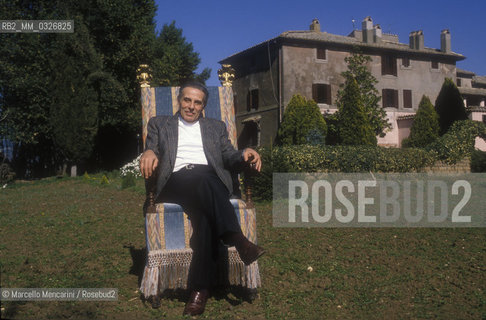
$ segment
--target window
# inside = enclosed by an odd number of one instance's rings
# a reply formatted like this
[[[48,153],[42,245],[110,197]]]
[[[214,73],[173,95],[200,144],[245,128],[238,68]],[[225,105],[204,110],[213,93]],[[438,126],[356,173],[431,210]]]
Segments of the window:
[[[462,81],[461,80],[463,79],[457,78],[457,85],[459,88],[462,84]]]
[[[405,67],[410,67],[410,59],[407,57],[403,57],[402,60],[402,66]]]
[[[324,48],[317,48],[316,53],[316,55],[317,59],[322,60],[326,60],[327,58],[326,53],[326,49]]]
[[[404,91],[403,89],[403,107],[406,108],[412,108],[412,91],[410,90],[405,89]]]
[[[431,61],[431,68],[434,69],[439,69],[439,65],[438,61]]]
[[[397,76],[397,66],[396,57],[391,55],[383,55],[382,58],[382,75],[392,75]]]
[[[320,103],[331,105],[331,86],[327,84],[313,84],[312,87],[312,97],[315,102]]]
[[[398,90],[390,89],[383,89],[382,91],[383,107],[386,108],[398,108]]]
[[[251,109],[253,109],[257,110],[259,106],[259,90],[257,89],[252,89],[254,90],[250,90],[247,95],[247,111],[251,111]]]
[[[486,124],[486,115],[482,115],[482,122]]]

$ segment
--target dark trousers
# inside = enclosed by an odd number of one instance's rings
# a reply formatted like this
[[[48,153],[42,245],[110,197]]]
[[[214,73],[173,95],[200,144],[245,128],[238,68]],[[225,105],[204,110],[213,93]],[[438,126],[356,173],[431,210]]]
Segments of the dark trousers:
[[[190,245],[193,250],[193,255],[189,271],[188,285],[192,289],[196,290],[210,287],[214,281],[218,248],[220,241],[235,233],[242,233],[232,205],[229,200],[228,190],[219,178],[211,166],[201,165],[190,165],[172,174],[156,202],[170,202],[180,204],[189,217],[193,230]]]

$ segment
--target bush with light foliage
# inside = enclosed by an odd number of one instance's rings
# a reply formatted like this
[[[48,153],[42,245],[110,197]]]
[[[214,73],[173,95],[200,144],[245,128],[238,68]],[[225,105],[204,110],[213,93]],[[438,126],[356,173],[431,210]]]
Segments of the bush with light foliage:
[[[435,141],[439,136],[439,129],[438,116],[433,106],[428,97],[424,95],[421,100],[413,122],[411,128],[410,136],[402,141],[402,145],[405,147],[424,147],[429,144]]]
[[[313,144],[324,144],[327,132],[327,128],[326,123],[317,105],[317,103],[312,100],[308,100],[304,97],[298,94],[293,96],[285,110],[282,122],[278,131],[277,138],[277,144],[282,145],[297,145],[310,143]]]

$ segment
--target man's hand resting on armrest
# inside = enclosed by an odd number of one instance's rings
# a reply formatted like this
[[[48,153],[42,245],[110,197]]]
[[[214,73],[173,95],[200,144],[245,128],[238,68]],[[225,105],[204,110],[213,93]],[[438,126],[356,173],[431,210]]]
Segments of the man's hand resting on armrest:
[[[142,176],[146,179],[147,179],[151,176],[158,165],[158,159],[154,152],[152,150],[148,149],[142,155],[140,161],[140,168]]]
[[[261,160],[260,155],[254,150],[250,148],[246,148],[245,150],[244,148],[243,155],[244,161],[250,165],[250,167],[260,172],[262,163]]]

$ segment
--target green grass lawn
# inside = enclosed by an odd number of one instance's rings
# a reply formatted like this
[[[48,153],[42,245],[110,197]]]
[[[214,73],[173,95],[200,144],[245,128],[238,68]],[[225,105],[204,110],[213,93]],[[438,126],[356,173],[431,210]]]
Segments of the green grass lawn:
[[[486,233],[484,228],[431,229],[273,228],[272,223],[272,203],[257,203],[258,234],[259,242],[268,251],[259,261],[262,283],[258,297],[251,304],[239,294],[218,290],[208,303],[203,319],[423,319],[435,318],[448,319],[486,319]],[[0,191],[0,258],[1,286],[12,288],[119,288],[119,297],[117,302],[1,301],[1,319],[145,319],[180,318],[185,302],[185,293],[176,293],[164,298],[160,309],[152,309],[148,302],[144,302],[138,289],[145,261],[144,225],[142,206],[144,198],[143,181],[137,180],[137,186],[121,190],[121,180],[109,175],[108,184],[98,175],[94,177],[65,178],[59,179],[53,178],[32,182],[17,182]]]

